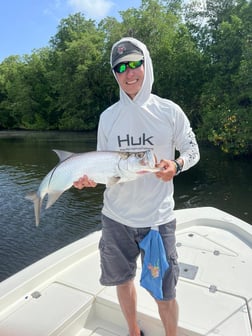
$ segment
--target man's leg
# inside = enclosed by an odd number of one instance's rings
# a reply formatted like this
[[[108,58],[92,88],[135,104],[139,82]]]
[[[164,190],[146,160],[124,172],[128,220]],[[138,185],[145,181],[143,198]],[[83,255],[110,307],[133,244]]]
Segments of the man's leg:
[[[156,301],[158,305],[159,314],[165,330],[165,336],[177,336],[178,330],[177,331],[178,319],[178,305],[175,298],[171,300],[166,301],[162,301],[156,300]]]
[[[117,293],[121,309],[127,322],[129,331],[129,336],[140,336],[140,331],[139,327],[137,323],[137,298],[136,291],[134,283],[134,279],[129,281],[121,285],[117,285]]]
[[[159,231],[162,237],[164,246],[166,251],[166,255],[169,266],[168,270],[167,270],[163,279],[163,292],[164,300],[156,300],[158,306],[159,314],[165,330],[165,336],[177,336],[178,332],[177,328],[178,324],[178,305],[176,301],[176,287],[179,275],[179,268],[177,260],[176,242],[175,237],[176,224],[176,220],[174,220],[169,223],[159,226]]]

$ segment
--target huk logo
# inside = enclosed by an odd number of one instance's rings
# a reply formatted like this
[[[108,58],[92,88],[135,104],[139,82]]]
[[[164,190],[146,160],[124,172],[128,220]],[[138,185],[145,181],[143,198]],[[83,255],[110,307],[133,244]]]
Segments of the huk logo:
[[[122,138],[121,136],[116,137],[118,138],[118,145],[120,148],[124,144],[127,146],[144,146],[147,144],[154,146],[152,145],[154,145],[151,140],[154,137],[152,136],[147,137],[145,133],[143,133],[141,137],[137,138],[133,138],[135,137],[128,135],[130,134],[126,134],[126,137]]]

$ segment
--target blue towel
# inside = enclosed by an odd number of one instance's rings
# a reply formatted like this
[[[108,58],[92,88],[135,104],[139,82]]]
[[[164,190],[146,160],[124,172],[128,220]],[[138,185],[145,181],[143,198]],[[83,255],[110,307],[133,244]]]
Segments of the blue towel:
[[[166,256],[166,254],[163,243],[162,238],[158,230],[152,228],[150,231],[139,244],[140,248],[144,250],[145,253],[142,268],[141,278],[140,281],[140,285],[149,291],[156,299],[161,300],[163,299],[163,292],[162,288],[163,280],[164,275],[169,266]]]

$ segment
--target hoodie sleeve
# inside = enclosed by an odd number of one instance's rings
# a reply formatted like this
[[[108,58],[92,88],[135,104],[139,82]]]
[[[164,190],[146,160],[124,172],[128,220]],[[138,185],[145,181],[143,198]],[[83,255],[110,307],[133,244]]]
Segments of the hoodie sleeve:
[[[180,158],[183,158],[184,163],[182,171],[187,170],[193,166],[199,161],[200,157],[199,149],[195,135],[191,128],[190,123],[187,117],[180,107],[178,107],[178,112],[176,118],[175,137],[174,141],[176,150],[180,152]]]
[[[102,118],[100,118],[99,127],[98,125],[97,142],[97,151],[104,151],[108,150],[107,147],[107,137],[106,137],[104,129],[103,124],[101,121]]]

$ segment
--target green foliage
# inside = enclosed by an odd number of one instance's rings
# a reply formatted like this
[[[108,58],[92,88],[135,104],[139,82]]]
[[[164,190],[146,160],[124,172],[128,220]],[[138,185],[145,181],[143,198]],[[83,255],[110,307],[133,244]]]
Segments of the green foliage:
[[[237,1],[223,2],[218,5],[217,1],[209,1],[211,10],[210,21],[208,28],[209,41],[206,46],[205,53],[209,59],[208,66],[208,78],[203,87],[203,91],[201,96],[202,118],[200,133],[201,138],[206,139],[221,147],[224,152],[234,155],[238,155],[251,154],[252,150],[251,145],[251,137],[252,87],[251,72],[252,68],[251,57],[251,42],[252,32],[250,23],[252,15],[252,3],[243,0]]]
[[[207,139],[215,145],[219,147],[224,152],[234,156],[250,154],[252,139],[252,108],[230,108],[229,101],[225,102],[225,97],[223,97],[223,102],[217,106],[213,96],[205,108],[205,111],[209,112],[204,115],[203,126],[198,134],[204,139],[206,133],[208,137]]]
[[[8,57],[0,65],[0,129],[23,128],[28,129],[93,130],[97,127],[100,113],[118,99],[118,87],[111,72],[109,61],[111,45],[123,36],[133,36],[141,40],[148,46],[153,61],[155,78],[153,91],[159,95],[173,100],[182,106],[190,119],[199,139],[210,141],[230,155],[251,155],[252,113],[252,0],[206,0],[206,6],[202,7],[199,0],[187,2],[180,0],[143,0],[139,8],[130,8],[120,13],[121,17],[120,21],[112,17],[107,17],[97,24],[91,20],[87,20],[82,14],[77,13],[61,20],[56,34],[51,39],[48,47],[35,51],[30,55]]]

